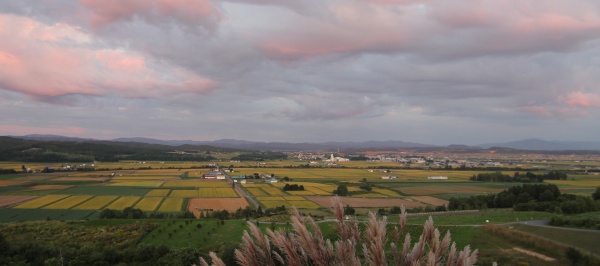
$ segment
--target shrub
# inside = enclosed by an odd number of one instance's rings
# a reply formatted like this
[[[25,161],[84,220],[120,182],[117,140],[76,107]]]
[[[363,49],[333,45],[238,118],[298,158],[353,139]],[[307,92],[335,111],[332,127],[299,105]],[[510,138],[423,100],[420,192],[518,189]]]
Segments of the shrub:
[[[392,232],[391,243],[388,245],[386,235],[387,217],[377,218],[376,214],[370,213],[363,238],[355,220],[344,221],[342,204],[338,196],[334,200],[335,213],[337,221],[337,229],[340,239],[333,241],[329,239],[324,239],[322,232],[311,217],[302,217],[294,207],[291,219],[294,232],[276,231],[267,228],[264,235],[255,224],[249,222],[250,233],[245,231],[239,249],[235,250],[236,261],[241,265],[384,265],[390,264],[395,265],[474,265],[477,259],[477,250],[471,252],[469,245],[457,254],[455,243],[450,244],[450,235],[449,231],[441,241],[439,229],[434,228],[431,216],[424,224],[423,232],[416,243],[411,246],[411,235],[404,232],[406,221],[406,212],[403,206],[400,216],[400,230],[397,225]],[[212,265],[226,265],[215,253],[211,252]],[[205,266],[209,265],[202,257],[199,262]],[[362,247],[362,256],[357,253],[358,247]]]

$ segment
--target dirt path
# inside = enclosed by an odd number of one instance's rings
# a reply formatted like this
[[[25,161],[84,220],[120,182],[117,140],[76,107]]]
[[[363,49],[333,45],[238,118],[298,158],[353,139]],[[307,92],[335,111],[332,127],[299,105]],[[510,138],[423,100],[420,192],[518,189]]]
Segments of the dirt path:
[[[552,261],[556,261],[556,259],[546,256],[542,254],[531,251],[524,249],[516,247],[513,248],[513,249],[519,252],[524,253],[531,256],[536,257],[545,261],[551,262]]]

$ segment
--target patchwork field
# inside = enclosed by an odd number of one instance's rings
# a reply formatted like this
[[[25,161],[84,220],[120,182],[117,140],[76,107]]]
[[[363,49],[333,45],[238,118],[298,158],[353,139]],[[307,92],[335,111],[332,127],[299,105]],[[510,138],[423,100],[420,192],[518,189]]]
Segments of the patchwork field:
[[[37,198],[37,196],[19,195],[13,195],[1,196],[0,194],[0,207],[5,207],[10,206],[29,200],[36,198]]]
[[[448,201],[446,200],[430,196],[411,196],[413,197],[408,197],[408,198],[431,205],[436,206],[442,206],[440,205],[448,206]]]
[[[27,182],[29,181],[17,180],[0,180],[0,187],[3,186],[9,186],[22,184]]]
[[[189,203],[188,210],[198,215],[199,211],[207,209],[235,211],[239,208],[244,208],[247,206],[249,206],[247,201],[243,198],[192,198]]]
[[[42,207],[65,198],[69,196],[70,195],[49,195],[45,196],[28,201],[14,207],[18,209],[22,208],[27,209],[33,209]]]
[[[169,194],[171,190],[169,189],[153,189],[147,192],[145,196],[156,196],[163,197],[169,195]]]
[[[158,210],[160,212],[177,212],[181,211],[183,203],[184,198],[165,198]]]
[[[82,203],[83,202],[88,200],[94,196],[86,196],[77,195],[75,196],[70,196],[48,205],[47,205],[41,208],[46,209],[70,209],[75,206]]]
[[[231,185],[227,183],[227,182],[223,180],[219,181],[208,180],[196,181],[179,180],[177,181],[168,181],[163,184],[162,187],[175,187],[173,188],[182,187],[189,187],[204,188],[227,187],[231,187]]]
[[[387,198],[387,199],[360,198],[346,197],[341,197],[341,200],[344,206],[349,205],[353,207],[388,207],[399,206],[403,205],[407,208],[419,207],[423,207],[426,205],[422,203],[404,199]],[[331,208],[333,196],[307,196],[305,198],[316,203],[321,206],[327,208]]]
[[[60,190],[67,189],[73,187],[73,185],[37,185],[29,187],[32,190]]]
[[[101,209],[119,197],[117,196],[97,196],[81,204],[74,207],[73,208],[73,209],[80,210],[99,210]]]
[[[132,207],[135,203],[139,201],[141,197],[133,196],[123,196],[114,201],[109,205],[105,207],[107,209],[122,210],[128,207]]]
[[[399,191],[404,194],[409,195],[426,195],[449,194],[476,194],[497,193],[503,190],[502,189],[496,188],[491,188],[476,186],[454,186],[450,185],[446,186],[417,186],[395,187],[394,189]]]
[[[115,182],[108,185],[111,186],[124,186],[143,187],[159,187],[165,182],[161,181],[126,181],[124,182]]]
[[[164,198],[160,197],[143,197],[133,208],[137,208],[143,211],[155,211],[159,205],[160,205]]]

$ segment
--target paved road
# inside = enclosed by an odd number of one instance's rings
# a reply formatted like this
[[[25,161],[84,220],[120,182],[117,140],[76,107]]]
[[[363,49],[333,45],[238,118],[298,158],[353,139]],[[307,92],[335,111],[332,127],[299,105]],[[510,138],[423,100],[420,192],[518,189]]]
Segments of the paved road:
[[[256,208],[260,207],[259,206],[258,202],[251,196],[247,193],[239,183],[235,183],[233,179],[231,176],[219,169],[219,170],[224,176],[225,174],[226,179],[229,184],[235,184],[234,187],[234,189],[239,193],[237,194],[243,195],[241,196],[245,198]]]

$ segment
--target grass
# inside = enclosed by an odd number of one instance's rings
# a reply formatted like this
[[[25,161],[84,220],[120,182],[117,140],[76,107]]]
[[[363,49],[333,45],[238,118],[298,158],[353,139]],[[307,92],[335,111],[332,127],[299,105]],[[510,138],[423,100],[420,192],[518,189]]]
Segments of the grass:
[[[572,230],[556,227],[541,227],[525,225],[515,225],[514,228],[521,231],[536,235],[543,238],[558,242],[595,254],[600,254],[600,245],[598,245],[598,239],[600,239],[600,231],[580,231]]]
[[[18,222],[25,221],[44,220],[48,219],[55,220],[77,220],[93,218],[97,218],[99,213],[95,211],[85,210],[69,210],[39,209],[8,209],[0,208],[0,222]]]
[[[436,224],[441,225],[482,225],[490,223],[493,224],[501,224],[522,221],[546,219],[552,218],[553,214],[544,212],[524,212],[502,211],[488,211],[490,212],[466,213],[461,214],[459,213],[450,213],[443,215],[432,215],[433,218]],[[412,215],[407,217],[407,222],[413,224],[423,224],[427,218],[428,219],[429,215],[412,216]],[[397,215],[389,215],[391,221],[398,221]]]

